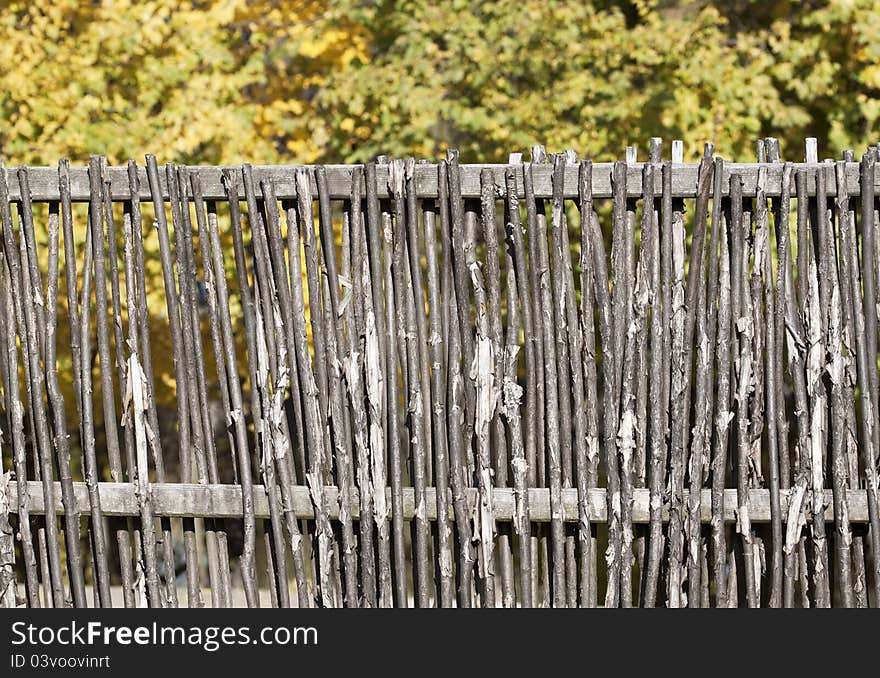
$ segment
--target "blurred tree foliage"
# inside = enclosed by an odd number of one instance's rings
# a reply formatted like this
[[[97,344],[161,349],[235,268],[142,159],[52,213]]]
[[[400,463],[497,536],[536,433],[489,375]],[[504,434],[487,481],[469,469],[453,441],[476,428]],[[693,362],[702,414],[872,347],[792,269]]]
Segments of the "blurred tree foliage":
[[[0,113],[4,122],[0,138],[4,157],[23,162],[53,162],[63,154],[79,160],[91,152],[101,152],[117,163],[148,150],[180,162],[235,162],[242,158],[269,161],[285,157],[316,158],[321,136],[316,126],[291,122],[315,118],[317,113],[311,103],[326,73],[345,66],[355,55],[363,53],[365,28],[349,24],[338,14],[329,15],[326,3],[289,0],[102,0],[7,0],[0,21],[0,58],[6,66],[0,76]]]
[[[62,155],[81,162],[89,152],[103,152],[115,163],[151,150],[163,158],[201,163],[359,161],[381,152],[437,156],[448,146],[459,146],[465,159],[503,160],[509,152],[543,142],[551,148],[573,147],[595,158],[619,157],[625,144],[646,144],[649,135],[683,138],[694,157],[707,139],[728,157],[749,159],[754,137],[777,135],[796,158],[806,135],[818,136],[831,149],[868,143],[880,115],[880,15],[877,0],[780,0],[668,1],[498,0],[492,1],[354,0],[6,0],[0,20],[0,152],[10,162],[53,163]]]
[[[799,159],[805,136],[817,136],[829,152],[876,142],[880,103],[880,12],[877,0],[775,0],[673,1],[497,0],[484,2],[417,0],[0,0],[0,154],[7,163],[55,164],[61,156],[83,164],[89,153],[103,153],[114,165],[153,151],[163,161],[212,164],[364,161],[380,153],[437,157],[449,146],[460,147],[464,161],[504,161],[508,154],[542,142],[552,150],[574,147],[581,155],[604,159],[621,157],[627,143],[646,147],[649,136],[684,139],[691,158],[701,154],[702,142],[712,140],[725,158],[751,160],[755,137],[778,136],[789,158]],[[151,314],[161,317],[165,309],[158,256],[148,262]],[[157,372],[173,398],[170,346],[159,343]],[[82,235],[86,220],[80,213],[76,227]],[[167,343],[167,331],[154,341]]]

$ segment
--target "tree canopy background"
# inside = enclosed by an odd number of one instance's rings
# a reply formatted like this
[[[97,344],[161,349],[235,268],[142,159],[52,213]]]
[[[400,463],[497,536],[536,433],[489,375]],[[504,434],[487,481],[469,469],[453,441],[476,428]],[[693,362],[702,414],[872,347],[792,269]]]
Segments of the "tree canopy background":
[[[711,139],[728,159],[752,159],[752,140],[765,135],[778,136],[794,160],[801,155],[804,136],[817,136],[827,148],[859,148],[875,139],[880,102],[880,3],[870,0],[769,0],[588,2],[583,0],[407,1],[320,0],[6,0],[0,20],[0,154],[7,163],[54,164],[62,155],[82,163],[89,153],[102,153],[114,164],[154,151],[161,160],[195,163],[363,162],[379,153],[436,157],[449,145],[460,148],[463,161],[504,161],[509,152],[543,142],[551,151],[570,147],[598,160],[620,157],[627,143],[646,147],[648,136],[684,139],[691,158]]]

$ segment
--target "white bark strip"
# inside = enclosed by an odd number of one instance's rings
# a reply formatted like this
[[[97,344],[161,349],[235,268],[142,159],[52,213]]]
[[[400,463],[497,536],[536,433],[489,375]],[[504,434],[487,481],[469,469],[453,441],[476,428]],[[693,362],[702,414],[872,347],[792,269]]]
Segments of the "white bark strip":
[[[493,343],[487,335],[487,320],[480,309],[482,298],[482,279],[478,265],[472,264],[471,275],[474,287],[477,292],[478,315],[477,333],[473,363],[470,372],[476,395],[475,429],[479,448],[479,468],[478,473],[479,503],[475,506],[474,523],[474,534],[478,536],[481,557],[478,562],[480,575],[487,590],[488,605],[494,607],[494,545],[496,532],[493,495],[493,470],[491,465],[490,428],[498,398],[498,392],[495,382],[495,360]]]

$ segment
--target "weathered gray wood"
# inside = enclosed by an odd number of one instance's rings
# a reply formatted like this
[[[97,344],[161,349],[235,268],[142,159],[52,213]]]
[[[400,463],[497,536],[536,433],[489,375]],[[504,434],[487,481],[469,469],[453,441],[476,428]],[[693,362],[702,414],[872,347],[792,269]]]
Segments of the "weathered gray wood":
[[[12,473],[0,474],[0,607],[14,608],[16,603],[15,550],[15,536],[13,528],[8,519],[9,514],[13,513],[13,506],[10,502],[8,487],[12,486]]]
[[[274,182],[277,199],[295,199],[295,173],[299,165],[253,166],[254,182],[258,192],[260,182],[266,180]],[[508,166],[501,164],[461,164],[462,198],[476,198],[480,196],[480,174],[483,169],[491,169],[499,195],[506,195],[504,172]],[[28,172],[32,202],[60,200],[58,172],[56,167],[30,167]],[[355,165],[326,165],[328,192],[332,199],[348,199],[351,191],[351,176]],[[696,197],[698,163],[674,164],[673,192],[676,197]],[[225,200],[226,194],[221,181],[223,166],[192,166],[190,170],[198,170],[202,184],[203,198],[207,200]],[[723,185],[726,192],[731,174],[740,174],[743,180],[743,194],[747,197],[756,195],[759,163],[726,163],[724,169]],[[416,164],[414,173],[416,191],[418,198],[433,198],[438,196],[437,180],[438,164]],[[612,197],[611,175],[614,163],[593,163],[592,177],[594,198]],[[127,200],[130,194],[127,166],[107,167],[111,196],[114,201]],[[817,168],[827,172],[828,196],[835,196],[834,167],[815,163],[795,163],[793,171],[807,170],[807,191],[811,196],[815,194]],[[85,202],[89,200],[88,167],[70,167],[70,193],[72,201]],[[534,191],[537,198],[552,198],[551,176],[552,170],[550,164],[533,167]],[[643,163],[627,164],[627,195],[633,197],[642,196]],[[766,196],[778,196],[781,191],[782,165],[770,163],[767,167]],[[565,171],[564,198],[576,198],[578,194],[578,165],[568,165]],[[846,185],[850,196],[860,195],[859,166],[858,162],[847,162],[846,167]],[[388,198],[388,165],[377,166],[378,198]],[[150,198],[145,167],[138,166],[141,199]],[[523,190],[523,171],[521,166],[515,169],[517,193],[521,195]],[[160,185],[163,197],[169,199],[165,171],[160,171]],[[16,182],[10,182],[10,200],[20,200],[20,189]],[[318,196],[314,173],[309,171],[309,181],[313,198]],[[874,187],[880,191],[880,172],[875,168]],[[655,191],[659,195],[661,178],[656,172]]]
[[[210,485],[171,483],[157,483],[150,485],[154,515],[173,517],[240,518],[242,503],[240,485]],[[138,516],[139,510],[134,486],[127,483],[101,482],[99,488],[103,513],[108,516]],[[530,518],[536,522],[550,522],[550,501],[548,488],[529,488]],[[755,523],[766,523],[770,521],[769,489],[750,489],[750,520]],[[515,498],[513,488],[495,488],[493,497],[496,520],[509,522],[515,514]],[[294,486],[291,493],[293,509],[299,519],[314,519],[314,510],[309,488],[305,486]],[[868,521],[866,490],[848,490],[847,495],[850,522],[863,523]],[[633,492],[632,518],[634,523],[646,524],[649,520],[649,489],[635,488]],[[607,506],[604,488],[590,488],[589,493],[590,521],[607,522]],[[41,481],[28,481],[30,512],[34,515],[44,515],[46,510]],[[562,493],[564,517],[565,522],[578,521],[577,488],[565,488]],[[267,518],[269,514],[268,499],[263,485],[253,485],[256,518]],[[327,500],[329,520],[339,520],[338,489],[334,486],[325,486],[324,495]],[[724,493],[724,522],[735,522],[736,490],[728,488]],[[85,483],[75,482],[74,489],[77,510],[84,513],[89,511],[88,489]],[[405,520],[411,520],[415,514],[414,491],[410,486],[403,489],[403,512]],[[437,497],[435,488],[426,489],[426,517],[433,522],[437,519]],[[701,522],[708,523],[711,517],[710,489],[702,490]],[[17,486],[11,484],[7,487],[9,512],[14,513],[18,502]],[[825,489],[826,520],[833,520],[832,490]],[[55,514],[64,513],[60,497],[60,484],[55,482]],[[353,491],[351,513],[353,519],[359,519],[359,501],[357,493]],[[790,490],[780,490],[781,511],[787,512]],[[470,510],[478,498],[476,489],[469,488],[467,496]],[[663,520],[668,521],[668,504],[663,506]],[[386,498],[390,503],[390,488],[386,488]],[[454,520],[454,513],[450,510],[450,519]]]
[[[212,604],[230,600],[228,550],[215,521],[230,518],[244,528],[243,580],[248,605],[260,606],[252,541],[265,538],[270,604],[288,605],[287,552],[293,555],[300,605],[406,606],[411,588],[419,605],[494,606],[496,591],[504,605],[594,606],[603,593],[607,606],[705,606],[712,585],[718,606],[768,602],[792,606],[798,584],[802,606],[869,605],[867,567],[877,570],[880,557],[864,557],[865,537],[876,532],[877,372],[871,368],[876,320],[876,160],[818,163],[817,140],[808,140],[805,164],[783,164],[773,140],[763,140],[755,164],[684,163],[684,142],[673,141],[671,164],[653,142],[648,166],[627,146],[626,162],[578,164],[573,150],[547,159],[543,146],[533,148],[532,163],[460,165],[453,150],[448,164],[381,159],[369,165],[181,167],[170,164],[110,168],[97,156],[84,168],[17,168],[11,194],[0,162],[0,218],[3,222],[0,372],[17,476],[0,520],[16,512],[29,605],[62,603],[49,568],[68,552],[67,574],[78,569],[70,550],[48,530],[62,514],[78,542],[77,514],[89,507],[96,604],[109,604],[110,575],[123,581],[125,605],[155,603],[176,608],[174,525],[183,527],[190,605],[199,605],[194,528],[203,522]],[[155,422],[144,420],[150,397],[130,384],[142,359],[149,392],[149,309],[122,329],[114,199],[134,237],[134,264],[125,237],[127,306],[137,306],[139,236],[154,237],[139,216],[148,187],[161,245],[164,294],[176,310],[159,324],[171,337],[178,368],[177,421],[181,436],[176,483],[166,483],[162,453],[146,454]],[[45,433],[45,383],[56,363],[50,324],[56,305],[61,224],[71,308],[71,351],[81,387],[83,470],[76,485],[64,466],[65,442]],[[211,326],[221,402],[233,467],[214,467],[213,443],[224,427],[207,409],[198,331],[202,285],[228,327]],[[104,421],[122,421],[126,456],[111,435],[105,442],[112,483],[98,483],[90,383],[110,377],[120,391],[103,386]],[[782,237],[777,277],[771,278],[770,199],[777,238],[786,235],[791,172],[798,178],[798,266],[794,268]],[[231,318],[243,320],[249,410],[244,417]],[[47,222],[50,236],[46,314],[35,230]],[[112,574],[102,547],[106,512],[117,535],[139,537],[120,545]],[[218,233],[232,229],[237,283],[229,288]],[[566,214],[579,197],[582,256],[575,265]],[[148,532],[156,511],[162,526],[165,589]],[[29,468],[17,374],[22,365],[34,469]],[[79,277],[73,243],[76,219],[89,224]],[[796,457],[774,450],[797,419]],[[111,310],[119,355],[113,368],[106,327]],[[69,428],[49,389],[56,434]],[[596,555],[604,550],[608,568],[599,592]],[[59,497],[45,454],[58,457]],[[105,295],[102,252],[107,248],[111,294]],[[90,205],[89,218],[70,208],[71,198]],[[196,237],[203,255],[201,266],[193,259]],[[5,563],[0,547],[0,600]],[[334,235],[343,212],[341,245]],[[366,537],[377,531],[376,553]]]

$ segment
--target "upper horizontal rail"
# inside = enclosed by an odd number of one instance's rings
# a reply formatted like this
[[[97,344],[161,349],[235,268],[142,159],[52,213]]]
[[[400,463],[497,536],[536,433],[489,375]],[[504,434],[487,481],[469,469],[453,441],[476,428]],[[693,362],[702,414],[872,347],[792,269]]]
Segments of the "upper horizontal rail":
[[[728,191],[730,175],[736,174],[742,177],[744,197],[756,195],[759,166],[767,167],[766,196],[777,196],[781,193],[782,163],[725,163],[723,183],[725,195]],[[272,180],[277,198],[282,199],[296,198],[295,171],[302,166],[290,165],[252,166],[256,192],[260,193],[259,181]],[[35,202],[60,201],[58,168],[54,167],[27,167],[31,198]],[[461,164],[462,195],[466,198],[480,197],[480,174],[483,169],[492,170],[497,193],[502,196],[505,191],[504,171],[511,165],[495,164]],[[693,163],[674,163],[673,167],[672,188],[674,197],[687,198],[696,196],[699,164]],[[226,200],[226,194],[221,179],[224,166],[188,166],[188,170],[199,174],[204,198],[208,200]],[[815,195],[817,170],[826,171],[827,196],[836,196],[835,163],[828,161],[824,163],[793,163],[792,192],[794,196],[794,175],[799,170],[807,171],[807,194]],[[352,171],[356,165],[325,165],[330,196],[334,199],[346,199],[350,196]],[[414,177],[417,197],[434,198],[438,196],[438,164],[416,164]],[[593,163],[592,176],[593,197],[598,198],[612,197],[612,173],[614,162]],[[112,200],[119,201],[130,200],[129,180],[126,166],[107,167]],[[69,171],[71,199],[76,202],[86,202],[90,199],[88,167],[71,167]],[[535,196],[541,198],[551,198],[551,164],[536,164],[532,166]],[[627,194],[632,197],[639,197],[643,191],[642,180],[644,163],[632,163],[627,166]],[[564,194],[568,199],[578,197],[578,164],[570,164],[565,169]],[[846,167],[846,185],[850,195],[859,195],[859,162],[847,162]],[[19,183],[16,178],[17,167],[6,167],[10,199],[18,202],[21,198]],[[377,165],[378,194],[380,198],[388,198],[388,165]],[[150,196],[145,167],[138,166],[140,200],[148,200]],[[523,196],[523,166],[519,165],[515,168],[518,195]],[[165,167],[161,166],[159,175],[164,199],[168,199]],[[660,196],[662,176],[660,172],[655,172],[655,195]],[[880,192],[880,164],[875,168],[874,187]],[[318,197],[313,171],[310,183],[313,197]]]

